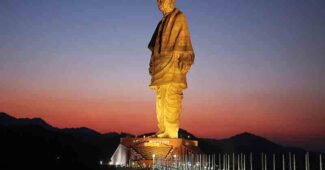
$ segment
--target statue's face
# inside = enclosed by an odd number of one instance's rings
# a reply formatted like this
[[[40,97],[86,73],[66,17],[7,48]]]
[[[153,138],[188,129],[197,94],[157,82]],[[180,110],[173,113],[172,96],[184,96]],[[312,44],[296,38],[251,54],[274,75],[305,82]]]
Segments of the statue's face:
[[[174,8],[175,0],[157,0],[157,4],[160,11],[165,14],[166,13],[167,13],[173,10]]]

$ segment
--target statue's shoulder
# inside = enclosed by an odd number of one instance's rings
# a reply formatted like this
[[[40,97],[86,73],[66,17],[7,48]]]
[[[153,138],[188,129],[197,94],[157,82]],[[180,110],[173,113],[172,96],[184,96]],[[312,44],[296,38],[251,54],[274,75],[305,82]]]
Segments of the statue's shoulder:
[[[186,16],[180,9],[176,8],[175,11],[175,15],[174,15],[177,21],[178,20],[186,20]]]
[[[175,16],[178,17],[185,17],[185,15],[180,9],[176,8],[175,9]]]

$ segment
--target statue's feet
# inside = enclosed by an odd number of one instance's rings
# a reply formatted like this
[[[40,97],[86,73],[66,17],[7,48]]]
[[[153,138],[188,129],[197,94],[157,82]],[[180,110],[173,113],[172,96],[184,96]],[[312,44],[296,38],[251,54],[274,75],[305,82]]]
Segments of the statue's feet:
[[[154,134],[158,135],[164,133],[164,131],[159,131]]]
[[[177,134],[171,133],[163,132],[165,133],[158,134],[157,137],[160,138],[178,138],[178,134],[176,133]]]
[[[156,135],[156,136],[165,132],[164,130],[160,130],[154,134]]]
[[[161,133],[156,136],[159,138],[168,138],[169,137],[168,133],[164,132],[165,133]]]
[[[150,136],[147,137],[151,138],[156,138],[160,135],[164,133],[163,131],[159,131],[154,134]]]

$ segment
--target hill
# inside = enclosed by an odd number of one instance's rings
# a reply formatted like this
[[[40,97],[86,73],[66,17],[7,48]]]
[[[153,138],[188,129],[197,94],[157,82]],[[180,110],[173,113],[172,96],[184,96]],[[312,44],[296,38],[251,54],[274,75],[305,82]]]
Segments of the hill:
[[[99,169],[99,161],[107,162],[119,144],[120,138],[125,137],[134,137],[134,135],[125,133],[118,133],[114,132],[105,134],[101,134],[91,129],[85,127],[79,128],[69,128],[61,129],[53,127],[43,120],[39,118],[28,119],[26,118],[18,119],[5,113],[0,113],[0,144],[1,148],[0,161],[0,168],[5,170],[10,169],[71,169]],[[299,148],[287,147],[280,145],[261,137],[246,132],[229,138],[220,140],[200,138],[184,130],[182,128],[179,132],[179,136],[188,139],[194,139],[199,141],[199,147],[202,152],[207,154],[224,153],[254,153],[254,159],[259,160],[259,156],[262,152],[271,154],[293,153],[297,155],[297,159],[303,162],[305,150]],[[317,162],[317,157],[311,156],[311,162]],[[152,132],[138,136],[150,135]],[[298,164],[303,167],[303,164]]]

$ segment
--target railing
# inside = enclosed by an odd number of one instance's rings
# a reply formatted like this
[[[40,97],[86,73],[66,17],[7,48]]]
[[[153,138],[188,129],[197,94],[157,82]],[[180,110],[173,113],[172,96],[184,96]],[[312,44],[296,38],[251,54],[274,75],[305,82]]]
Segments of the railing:
[[[311,165],[311,156],[308,152],[304,154],[280,153],[273,154],[271,153],[262,153],[258,154],[246,153],[241,153],[209,154],[211,155],[203,154],[192,154],[184,155],[182,159],[175,156],[171,159],[167,160],[163,159],[153,158],[153,164],[151,168],[161,170],[269,170],[323,170],[323,161],[322,154],[317,155],[315,154],[312,156],[313,160]]]

